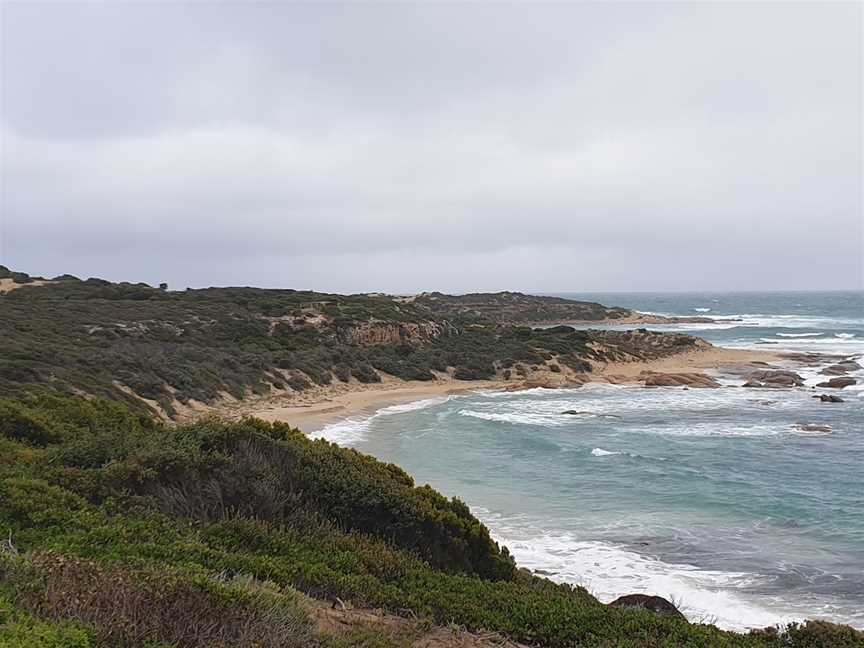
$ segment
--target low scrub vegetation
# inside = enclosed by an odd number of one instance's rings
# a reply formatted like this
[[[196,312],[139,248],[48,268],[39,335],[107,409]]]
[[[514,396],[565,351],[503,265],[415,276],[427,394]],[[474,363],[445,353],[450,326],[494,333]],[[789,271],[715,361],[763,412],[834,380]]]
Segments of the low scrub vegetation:
[[[309,599],[342,600],[350,606],[379,608],[393,614],[496,633],[530,644],[561,647],[758,646],[776,647],[861,646],[862,635],[848,628],[813,622],[780,633],[736,634],[642,611],[615,609],[601,604],[582,588],[559,585],[521,571],[462,502],[448,499],[428,487],[418,487],[400,468],[322,441],[312,441],[288,426],[251,419],[230,423],[210,419],[186,426],[167,426],[114,401],[45,395],[0,401],[0,539],[8,539],[0,550],[0,646],[289,646],[398,645],[373,632],[359,632],[346,639],[319,636],[309,616]]]
[[[567,326],[539,329],[502,323],[492,316],[497,299],[481,314],[445,307],[440,299],[408,302],[380,295],[336,295],[303,291],[230,288],[170,292],[143,284],[113,283],[99,279],[79,280],[66,274],[38,287],[0,294],[0,395],[16,395],[36,388],[67,393],[83,393],[121,400],[142,411],[163,412],[175,417],[179,405],[193,400],[210,404],[229,395],[237,399],[274,393],[299,392],[337,382],[380,383],[383,373],[406,380],[431,380],[446,372],[461,380],[491,379],[514,366],[550,363],[580,372],[590,371],[592,360],[607,361],[673,353],[695,343],[695,338],[673,334],[652,334],[657,344],[647,346],[627,332],[576,331]],[[531,309],[547,303],[546,316],[585,303],[525,296]],[[606,312],[600,305],[589,305],[591,314]]]

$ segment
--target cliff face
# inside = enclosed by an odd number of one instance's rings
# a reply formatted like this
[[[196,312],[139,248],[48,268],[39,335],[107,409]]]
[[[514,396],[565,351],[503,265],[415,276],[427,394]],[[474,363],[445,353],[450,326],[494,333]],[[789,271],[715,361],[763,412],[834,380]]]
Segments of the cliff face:
[[[417,323],[411,322],[397,322],[377,320],[374,320],[355,325],[345,329],[341,336],[345,343],[366,347],[370,346],[410,344],[415,345],[429,342],[452,330],[448,323],[429,321]]]

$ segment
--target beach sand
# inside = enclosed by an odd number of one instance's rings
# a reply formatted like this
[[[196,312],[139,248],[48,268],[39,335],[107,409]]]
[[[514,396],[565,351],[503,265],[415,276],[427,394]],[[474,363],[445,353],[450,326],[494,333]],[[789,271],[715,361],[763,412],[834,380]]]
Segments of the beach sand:
[[[36,280],[26,283],[17,283],[13,278],[2,278],[0,281],[0,293],[7,293],[20,288],[25,287],[41,286],[50,283],[46,280]]]
[[[484,389],[518,390],[539,387],[559,388],[566,387],[576,388],[588,382],[604,382],[617,384],[638,383],[640,373],[647,371],[666,373],[700,373],[706,370],[722,370],[724,366],[770,363],[781,358],[770,352],[728,349],[712,346],[653,361],[597,364],[591,374],[536,372],[525,379],[503,380],[460,381],[441,374],[435,381],[404,381],[387,376],[378,384],[342,383],[299,394],[277,395],[259,399],[227,402],[218,406],[189,408],[181,418],[194,418],[205,413],[211,413],[228,418],[253,416],[269,421],[285,422],[308,433],[317,431],[329,424],[351,417],[371,415],[382,407],[424,399]]]

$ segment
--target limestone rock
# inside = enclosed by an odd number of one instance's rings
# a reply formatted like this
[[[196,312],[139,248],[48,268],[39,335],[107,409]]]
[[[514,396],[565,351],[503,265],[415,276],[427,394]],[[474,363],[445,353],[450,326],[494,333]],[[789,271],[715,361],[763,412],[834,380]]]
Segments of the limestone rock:
[[[852,360],[846,360],[825,368],[820,371],[821,374],[826,375],[832,375],[836,376],[860,370],[862,368],[860,364]]]
[[[608,604],[610,607],[623,608],[640,608],[648,610],[662,616],[675,617],[686,620],[686,617],[678,610],[676,606],[667,600],[661,597],[642,594],[631,594],[620,597]]]
[[[786,370],[765,370],[753,372],[747,375],[744,387],[771,388],[793,387],[804,386],[803,378],[795,372]]]
[[[825,382],[819,383],[815,386],[822,388],[836,388],[838,389],[857,384],[857,380],[853,377],[835,377]]]
[[[818,398],[822,402],[840,403],[845,402],[842,398],[834,395],[824,394],[819,395],[814,395],[813,398]]]
[[[668,386],[684,386],[694,388],[717,388],[721,385],[712,378],[702,373],[671,373],[643,372],[639,376],[645,387]]]

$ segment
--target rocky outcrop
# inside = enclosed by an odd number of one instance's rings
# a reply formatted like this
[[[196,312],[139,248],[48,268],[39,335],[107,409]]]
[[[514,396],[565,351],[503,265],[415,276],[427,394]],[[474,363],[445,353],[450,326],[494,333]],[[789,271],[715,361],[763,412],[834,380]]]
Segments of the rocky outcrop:
[[[817,365],[821,365],[843,361],[845,357],[841,355],[813,352],[784,352],[779,354],[782,359],[809,366]]]
[[[798,431],[814,433],[829,433],[833,430],[829,425],[825,424],[797,423],[791,426]]]
[[[620,597],[608,604],[610,607],[623,608],[636,608],[648,610],[662,616],[674,617],[682,619],[686,621],[686,617],[681,613],[673,603],[661,597],[642,594],[631,594]]]
[[[346,328],[342,334],[345,342],[362,346],[370,346],[400,344],[418,344],[430,341],[444,334],[447,330],[446,324],[430,321],[416,323],[410,322],[372,320]]]
[[[743,386],[745,387],[766,388],[774,388],[795,387],[804,386],[804,381],[802,377],[795,372],[784,370],[765,370],[752,372],[746,376],[746,381]]]
[[[814,395],[813,398],[816,398],[823,402],[840,403],[845,402],[843,399],[834,395],[822,394],[820,395]]]
[[[639,377],[645,387],[674,386],[683,386],[693,388],[717,388],[721,386],[716,380],[702,373],[663,373],[646,371],[641,373]]]
[[[860,364],[852,360],[846,360],[825,368],[820,371],[821,374],[837,376],[860,370],[862,368]]]
[[[857,384],[857,380],[853,377],[835,377],[825,382],[819,383],[815,386],[822,388],[834,388],[839,389]]]
[[[621,417],[617,415],[609,414],[597,414],[593,412],[588,411],[574,410],[566,410],[562,412],[561,411],[561,415],[572,416],[588,416],[592,417],[601,418],[620,419]]]

